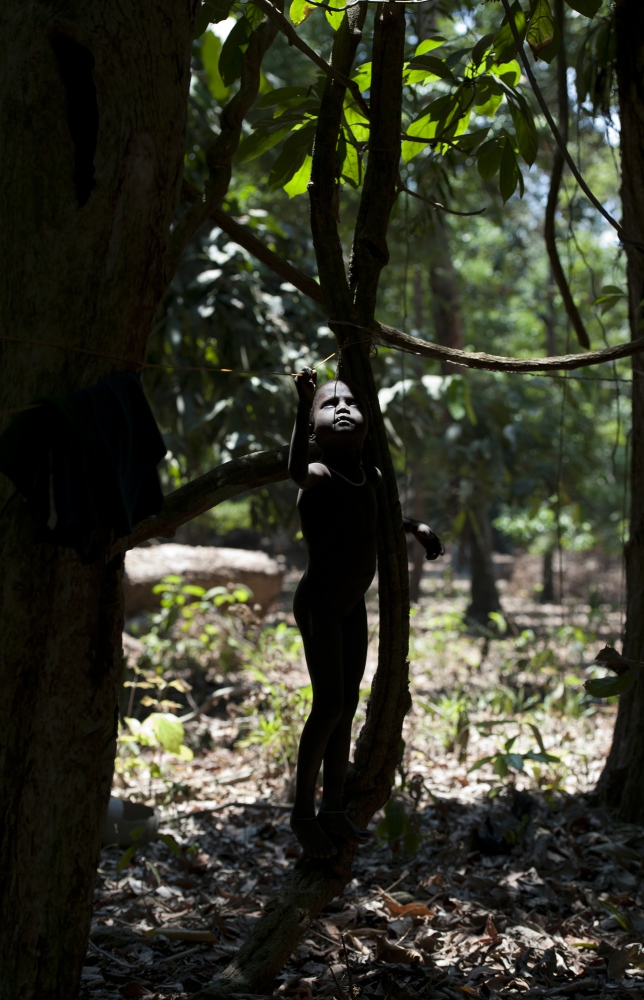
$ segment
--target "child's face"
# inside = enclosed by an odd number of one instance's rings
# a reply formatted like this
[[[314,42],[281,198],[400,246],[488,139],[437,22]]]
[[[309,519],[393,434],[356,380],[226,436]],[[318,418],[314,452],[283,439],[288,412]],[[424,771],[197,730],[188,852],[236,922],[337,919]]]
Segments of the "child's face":
[[[354,396],[350,388],[343,382],[335,380],[326,383],[316,391],[311,417],[316,441],[323,450],[339,448],[362,448],[368,431],[367,419],[361,404]]]

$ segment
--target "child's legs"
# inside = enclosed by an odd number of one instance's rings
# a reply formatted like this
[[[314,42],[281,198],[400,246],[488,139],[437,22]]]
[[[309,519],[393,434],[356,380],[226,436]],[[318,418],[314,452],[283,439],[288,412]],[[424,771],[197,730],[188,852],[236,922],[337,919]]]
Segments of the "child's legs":
[[[324,759],[324,776],[322,809],[328,811],[337,811],[342,809],[342,796],[350,750],[352,722],[358,705],[360,684],[365,670],[368,641],[367,618],[364,599],[361,599],[350,615],[342,621],[342,638],[344,693],[342,712],[339,720],[328,741]]]
[[[313,691],[312,709],[303,729],[298,754],[295,801],[293,814],[298,817],[306,817],[315,815],[314,804],[316,782],[329,739],[341,719],[343,707],[343,629],[339,613],[326,605],[305,576],[298,587],[294,601],[294,614],[302,635],[307,665],[311,679]]]

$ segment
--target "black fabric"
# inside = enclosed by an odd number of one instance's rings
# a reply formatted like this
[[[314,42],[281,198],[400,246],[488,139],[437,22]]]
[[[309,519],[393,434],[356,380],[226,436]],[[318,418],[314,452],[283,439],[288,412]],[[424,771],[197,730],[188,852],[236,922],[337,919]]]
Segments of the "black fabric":
[[[10,478],[29,502],[37,522],[40,537],[56,544],[75,548],[84,563],[92,562],[98,554],[98,535],[101,529],[113,529],[116,538],[129,534],[134,524],[161,509],[163,499],[156,466],[165,455],[166,448],[143,392],[140,380],[134,372],[125,372],[102,381],[89,389],[77,391],[67,396],[51,396],[39,401],[39,405],[18,415],[0,438],[0,471]]]

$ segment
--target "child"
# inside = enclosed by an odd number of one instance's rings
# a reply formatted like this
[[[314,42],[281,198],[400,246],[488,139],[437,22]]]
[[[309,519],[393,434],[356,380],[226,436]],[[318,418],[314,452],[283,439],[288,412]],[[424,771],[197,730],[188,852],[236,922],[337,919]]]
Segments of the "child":
[[[349,757],[352,721],[358,704],[359,687],[365,668],[368,637],[364,596],[376,571],[377,490],[382,475],[376,467],[362,468],[362,451],[368,431],[368,410],[345,382],[335,379],[316,389],[316,372],[305,367],[296,378],[299,402],[289,455],[289,474],[300,488],[297,500],[303,535],[308,548],[308,565],[294,596],[294,615],[301,633],[313,690],[312,708],[303,730],[298,755],[295,802],[289,824],[305,851],[313,857],[327,858],[337,854],[334,837],[360,844],[369,837],[368,832],[357,828],[342,809],[343,786]],[[413,533],[426,550],[428,559],[435,559],[445,551],[439,539],[427,525],[404,518],[404,530]],[[316,782],[322,761],[324,768],[322,803],[316,817],[314,802]],[[322,460],[309,464],[309,439],[311,434],[322,451]]]

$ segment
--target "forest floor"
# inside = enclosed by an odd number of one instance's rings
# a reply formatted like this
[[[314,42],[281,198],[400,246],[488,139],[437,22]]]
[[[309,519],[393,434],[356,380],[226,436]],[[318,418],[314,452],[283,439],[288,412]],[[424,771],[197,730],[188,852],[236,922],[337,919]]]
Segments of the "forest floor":
[[[515,626],[500,638],[471,634],[463,623],[466,586],[433,569],[424,575],[422,599],[412,619],[411,682],[414,703],[405,725],[406,748],[389,807],[373,820],[374,839],[358,853],[352,883],[315,920],[273,988],[274,997],[411,1000],[418,998],[644,998],[644,829],[615,823],[594,804],[591,795],[610,745],[616,706],[589,698],[583,680],[605,673],[592,662],[601,646],[619,641],[621,616],[608,605],[540,605],[530,600],[515,579],[503,589],[504,611]],[[310,695],[299,639],[290,617],[287,593],[281,608],[260,625],[241,603],[225,614],[202,609],[181,628],[165,610],[129,650],[130,677],[138,687],[126,689],[126,716],[169,705],[176,695],[178,716],[220,691],[211,708],[185,724],[185,741],[195,753],[190,761],[122,735],[114,794],[159,807],[161,839],[132,849],[105,847],[97,877],[92,931],[82,981],[81,1000],[151,997],[179,1000],[200,989],[221,971],[240,947],[300,851],[288,826],[294,753]],[[375,667],[377,617],[373,600],[369,611],[372,634],[365,692]]]

